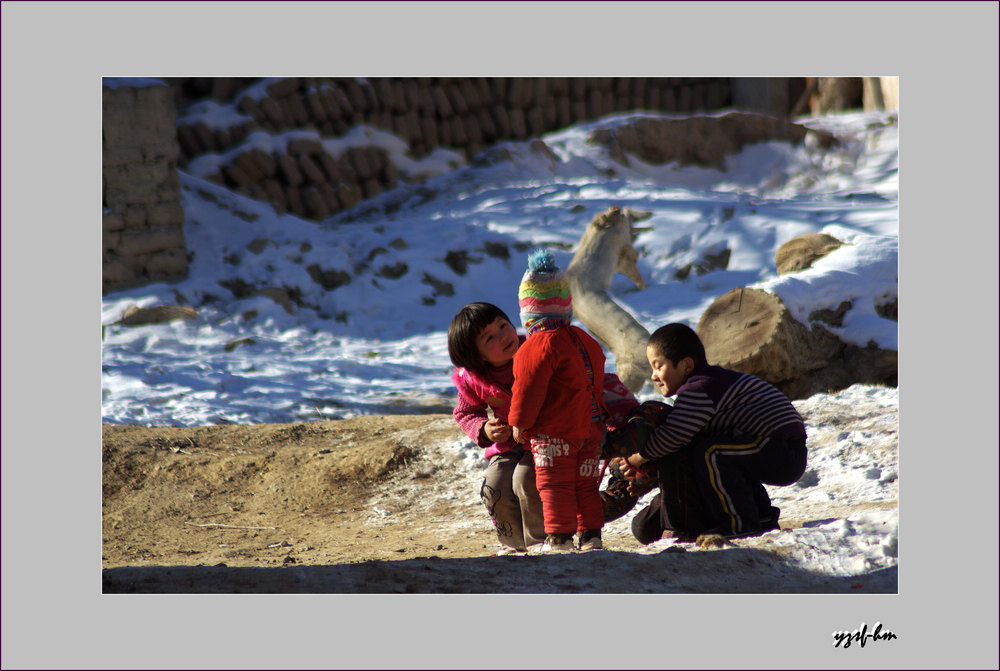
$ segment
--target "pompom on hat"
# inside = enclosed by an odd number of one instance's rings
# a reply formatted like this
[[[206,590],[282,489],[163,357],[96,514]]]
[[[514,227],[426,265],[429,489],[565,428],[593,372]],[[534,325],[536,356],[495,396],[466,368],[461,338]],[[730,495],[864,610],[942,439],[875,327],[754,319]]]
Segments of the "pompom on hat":
[[[569,324],[572,319],[572,301],[569,286],[562,270],[557,266],[551,253],[543,248],[532,252],[528,259],[528,268],[523,277],[518,290],[518,299],[521,321],[524,327],[530,331],[532,326],[544,322],[562,322]]]

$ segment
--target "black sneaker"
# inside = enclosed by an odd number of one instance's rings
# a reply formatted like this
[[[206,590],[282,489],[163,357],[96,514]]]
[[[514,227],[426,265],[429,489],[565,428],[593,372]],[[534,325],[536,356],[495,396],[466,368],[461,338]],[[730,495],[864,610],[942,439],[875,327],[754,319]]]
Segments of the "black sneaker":
[[[767,514],[761,515],[760,520],[761,533],[765,533],[774,530],[780,530],[780,526],[778,520],[780,513],[780,509],[776,507],[771,506]]]

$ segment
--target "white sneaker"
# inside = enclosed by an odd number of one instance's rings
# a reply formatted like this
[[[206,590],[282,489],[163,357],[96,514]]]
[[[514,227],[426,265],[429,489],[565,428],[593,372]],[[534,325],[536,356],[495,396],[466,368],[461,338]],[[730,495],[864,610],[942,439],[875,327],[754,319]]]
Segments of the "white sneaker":
[[[579,533],[579,550],[582,551],[598,550],[603,549],[603,544],[600,530],[586,530]]]
[[[514,547],[501,545],[495,554],[495,556],[504,556],[513,555],[524,554],[528,551],[519,549]]]
[[[537,553],[566,553],[573,552],[575,548],[572,535],[564,534],[548,534],[546,539],[538,548]]]

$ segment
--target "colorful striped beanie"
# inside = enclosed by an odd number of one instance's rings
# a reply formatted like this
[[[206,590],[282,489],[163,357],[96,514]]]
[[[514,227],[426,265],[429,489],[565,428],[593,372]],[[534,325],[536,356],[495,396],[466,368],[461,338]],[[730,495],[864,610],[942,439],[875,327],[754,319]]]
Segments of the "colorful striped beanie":
[[[529,254],[528,267],[519,286],[518,295],[521,322],[525,328],[530,330],[533,325],[546,320],[570,323],[572,319],[571,293],[563,272],[556,264],[553,255],[547,250],[539,249]]]

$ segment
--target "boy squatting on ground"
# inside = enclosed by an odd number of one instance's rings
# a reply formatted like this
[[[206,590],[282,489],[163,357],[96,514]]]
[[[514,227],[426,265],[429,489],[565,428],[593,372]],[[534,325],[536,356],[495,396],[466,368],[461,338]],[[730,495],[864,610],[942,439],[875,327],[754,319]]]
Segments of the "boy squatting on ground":
[[[702,342],[690,326],[674,323],[660,327],[648,338],[647,355],[652,371],[652,380],[663,397],[677,396],[672,409],[635,454],[616,460],[627,478],[655,470],[660,483],[660,497],[669,496],[669,483],[676,481],[677,465],[670,456],[686,454],[703,506],[714,527],[700,531],[730,537],[758,535],[778,527],[779,508],[773,506],[763,485],[790,485],[797,481],[805,471],[807,454],[805,424],[789,399],[774,386],[754,376],[708,364]],[[633,518],[633,532],[642,543],[658,540],[663,530],[672,528],[665,506],[656,511],[651,506]]]
[[[604,513],[599,493],[601,447],[605,430],[603,418],[607,413],[602,397],[605,358],[601,346],[583,330],[571,325],[572,305],[568,284],[549,251],[539,250],[529,255],[529,264],[518,290],[521,321],[527,332],[527,339],[514,356],[514,380],[509,418],[515,440],[529,443],[534,460],[537,486],[542,500],[546,540],[540,550],[562,552],[574,550],[573,533],[578,532],[579,550],[602,549],[601,530],[604,524]]]
[[[479,302],[466,305],[453,318],[448,331],[449,356],[456,367],[451,377],[459,392],[452,416],[470,439],[484,449],[488,464],[480,492],[481,499],[494,524],[500,546],[497,555],[540,549],[545,539],[542,504],[535,482],[535,470],[530,451],[513,440],[508,419],[513,381],[513,358],[524,338],[518,334],[505,313],[495,305]]]

